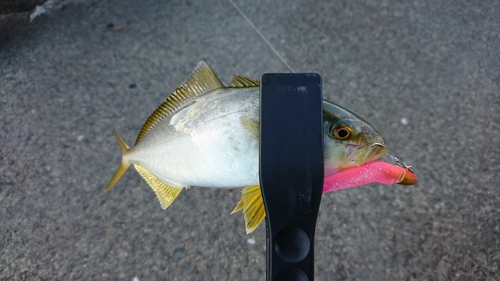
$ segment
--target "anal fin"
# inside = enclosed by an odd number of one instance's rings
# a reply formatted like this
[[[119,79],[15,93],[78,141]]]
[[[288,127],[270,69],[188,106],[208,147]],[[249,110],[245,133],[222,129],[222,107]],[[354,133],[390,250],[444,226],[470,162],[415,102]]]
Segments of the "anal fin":
[[[159,179],[149,171],[140,165],[135,163],[134,166],[138,172],[150,186],[153,190],[158,198],[163,209],[168,208],[177,197],[180,193],[184,187],[178,187],[163,181]]]
[[[256,185],[257,186],[250,186],[245,188],[241,191],[242,195],[234,210],[230,213],[232,214],[242,210],[244,211],[245,227],[248,234],[254,231],[260,224],[266,216],[266,214],[260,186]]]

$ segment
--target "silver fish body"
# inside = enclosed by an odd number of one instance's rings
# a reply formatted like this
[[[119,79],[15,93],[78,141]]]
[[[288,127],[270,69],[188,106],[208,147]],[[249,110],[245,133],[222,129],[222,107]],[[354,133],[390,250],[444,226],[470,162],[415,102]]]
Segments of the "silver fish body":
[[[259,112],[259,88],[241,88],[219,89],[208,95],[203,96],[173,114],[161,120],[140,142],[125,155],[127,161],[139,164],[163,180],[177,186],[198,186],[220,188],[234,188],[258,184],[258,126],[253,131],[249,123],[258,122]]]

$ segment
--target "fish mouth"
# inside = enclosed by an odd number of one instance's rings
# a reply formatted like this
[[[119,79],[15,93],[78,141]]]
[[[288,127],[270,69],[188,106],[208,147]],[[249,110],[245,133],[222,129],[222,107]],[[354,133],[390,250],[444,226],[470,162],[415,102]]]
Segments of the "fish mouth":
[[[380,158],[386,154],[387,150],[386,146],[380,142],[374,142],[369,145],[365,146],[361,145],[347,145],[347,153],[349,161],[354,164],[358,166],[370,161],[376,160]]]
[[[383,143],[375,142],[376,143],[372,143],[368,149],[368,151],[365,155],[364,159],[363,159],[362,163],[365,163],[371,161],[376,160],[380,158],[386,154],[387,150],[387,148]]]

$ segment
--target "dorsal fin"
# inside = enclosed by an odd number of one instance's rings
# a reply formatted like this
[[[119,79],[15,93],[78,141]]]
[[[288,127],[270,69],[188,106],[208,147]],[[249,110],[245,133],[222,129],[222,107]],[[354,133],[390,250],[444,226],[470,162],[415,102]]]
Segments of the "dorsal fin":
[[[259,81],[247,77],[235,75],[232,80],[229,84],[228,87],[235,88],[254,87],[259,87],[260,84]]]
[[[205,62],[200,61],[189,77],[153,112],[143,125],[136,139],[135,145],[137,145],[144,137],[160,120],[176,111],[179,108],[193,99],[208,93],[214,90],[225,87],[220,80]]]

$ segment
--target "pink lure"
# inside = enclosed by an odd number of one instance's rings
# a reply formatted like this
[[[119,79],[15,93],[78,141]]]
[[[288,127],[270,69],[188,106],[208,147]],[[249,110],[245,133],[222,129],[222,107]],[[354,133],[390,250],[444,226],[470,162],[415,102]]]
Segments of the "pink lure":
[[[327,178],[325,178],[324,183],[323,193],[326,193],[376,182],[384,184],[393,184],[412,185],[417,183],[417,179],[413,172],[407,168],[385,162],[377,161],[373,161],[357,167],[350,168],[335,174]]]

